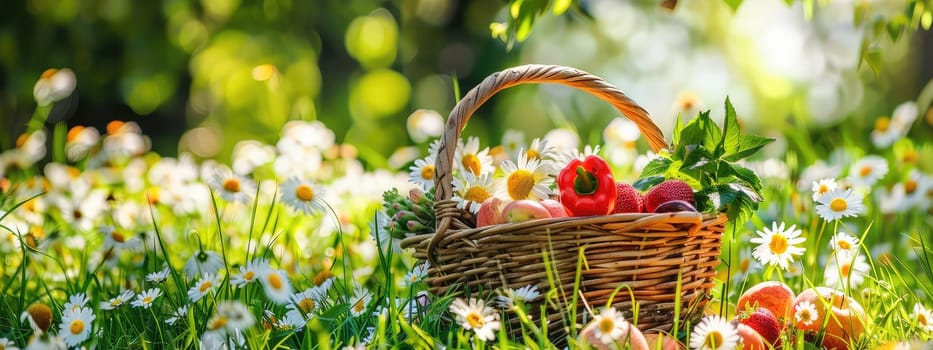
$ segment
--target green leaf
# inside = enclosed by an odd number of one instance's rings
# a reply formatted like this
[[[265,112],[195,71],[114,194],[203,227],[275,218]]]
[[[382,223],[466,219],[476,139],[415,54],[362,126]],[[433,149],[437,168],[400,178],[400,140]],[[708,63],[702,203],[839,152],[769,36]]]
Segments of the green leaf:
[[[664,181],[665,177],[661,175],[657,175],[655,176],[641,177],[633,182],[632,186],[637,189],[641,191],[645,191],[658,184]]]
[[[645,167],[642,171],[641,177],[646,177],[650,176],[661,175],[667,172],[673,162],[669,159],[660,157],[651,160]]]
[[[740,136],[739,150],[737,152],[721,157],[725,160],[734,162],[752,155],[768,144],[769,144],[775,141],[774,139],[764,137],[747,135],[749,136]]]
[[[933,12],[926,10],[928,11],[924,11],[921,17],[920,21],[921,25],[924,30],[930,30],[933,25]]]
[[[692,168],[706,164],[710,162],[715,158],[706,148],[702,147],[688,147],[687,154],[682,163],[681,168]]]
[[[736,12],[741,4],[742,4],[743,0],[724,0],[725,3],[730,7],[733,12]]]
[[[727,97],[725,104],[725,114],[722,139],[721,143],[723,148],[724,154],[727,155],[735,153],[739,150],[740,138],[740,128],[737,120],[737,116],[729,98]]]
[[[680,143],[681,133],[684,127],[682,119],[682,116],[679,112],[675,120],[674,128],[672,138],[672,144],[676,145]]]
[[[739,165],[731,165],[730,167],[734,175],[735,176],[753,188],[754,190],[759,191],[762,189],[760,178],[751,170]]]

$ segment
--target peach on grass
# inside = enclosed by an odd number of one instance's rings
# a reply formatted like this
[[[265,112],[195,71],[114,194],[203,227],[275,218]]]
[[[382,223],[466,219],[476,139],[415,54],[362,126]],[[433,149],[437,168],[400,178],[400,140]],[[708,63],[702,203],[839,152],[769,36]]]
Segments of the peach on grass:
[[[795,299],[795,293],[786,284],[776,281],[766,281],[757,284],[751,287],[740,296],[737,303],[737,312],[742,312],[755,310],[759,307],[768,309],[783,325],[793,317],[793,310],[792,305]]]
[[[687,348],[685,346],[674,338],[669,335],[665,334],[657,333],[645,333],[644,336],[650,349],[671,350],[683,350]]]
[[[848,349],[859,337],[864,329],[864,321],[866,317],[864,310],[856,301],[842,292],[828,287],[816,287],[804,291],[797,296],[794,302],[794,308],[806,302],[812,303],[816,311],[815,319],[803,318],[799,320],[793,319],[791,323],[795,325],[797,329],[813,334],[819,333],[825,324],[825,331],[822,341],[822,346],[827,349]]]
[[[545,199],[539,203],[546,208],[552,218],[567,217],[568,215],[563,205],[558,201],[551,199]]]
[[[765,350],[770,348],[765,345],[765,340],[756,330],[743,323],[738,323],[736,329],[740,339],[741,349],[746,350]]]
[[[534,200],[523,199],[509,202],[503,209],[503,215],[507,222],[513,223],[526,221],[534,219],[550,218],[551,216],[547,209],[542,205],[540,201]]]

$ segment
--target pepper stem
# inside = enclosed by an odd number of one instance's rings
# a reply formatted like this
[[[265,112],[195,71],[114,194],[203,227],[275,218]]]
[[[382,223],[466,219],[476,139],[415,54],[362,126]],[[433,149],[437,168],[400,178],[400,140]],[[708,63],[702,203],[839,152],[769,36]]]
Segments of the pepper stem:
[[[588,171],[582,166],[578,166],[576,170],[577,177],[574,179],[574,189],[577,194],[584,195],[589,195],[595,193],[597,188],[598,182],[596,176],[592,173]]]

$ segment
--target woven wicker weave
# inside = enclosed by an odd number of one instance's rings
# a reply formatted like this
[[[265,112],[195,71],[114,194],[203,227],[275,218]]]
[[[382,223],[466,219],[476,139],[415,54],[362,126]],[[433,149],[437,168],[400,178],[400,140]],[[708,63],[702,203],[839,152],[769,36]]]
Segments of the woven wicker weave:
[[[440,295],[452,290],[473,293],[489,293],[502,287],[519,288],[533,283],[542,291],[560,288],[558,303],[570,302],[581,250],[586,260],[581,272],[580,295],[592,307],[604,307],[614,291],[620,290],[611,303],[632,320],[633,300],[639,305],[638,327],[643,330],[655,329],[667,331],[672,328],[678,277],[680,285],[681,314],[684,319],[695,319],[708,300],[719,261],[722,231],[727,220],[725,216],[690,212],[654,214],[618,214],[603,216],[554,218],[473,228],[473,215],[457,208],[452,196],[452,162],[459,135],[472,114],[495,93],[509,87],[526,83],[556,83],[578,88],[609,102],[637,125],[653,150],[657,151],[666,147],[662,133],[644,110],[622,92],[598,77],[575,69],[561,66],[527,65],[512,68],[493,74],[467,93],[449,115],[436,160],[436,230],[434,234],[414,236],[401,241],[404,248],[414,248],[414,257],[431,261],[428,284],[433,293]],[[567,322],[561,322],[562,312],[569,307],[565,304],[548,310],[551,334],[566,334]],[[584,304],[578,303],[578,322],[583,322]],[[550,265],[554,281],[548,281],[545,263]],[[531,302],[539,303],[543,296]]]

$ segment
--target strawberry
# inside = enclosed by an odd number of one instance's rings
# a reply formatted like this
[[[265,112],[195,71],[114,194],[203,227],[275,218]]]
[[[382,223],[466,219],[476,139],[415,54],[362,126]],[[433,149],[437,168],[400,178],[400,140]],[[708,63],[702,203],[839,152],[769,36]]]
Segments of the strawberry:
[[[629,184],[621,182],[616,183],[617,192],[615,206],[611,214],[620,213],[640,213],[644,212],[644,197],[634,187]]]
[[[780,338],[782,326],[775,315],[766,308],[760,307],[740,320],[740,323],[744,324],[752,328],[760,334],[765,341],[767,343],[774,347],[780,347]]]
[[[647,212],[654,212],[659,205],[668,201],[679,200],[685,201],[694,205],[694,193],[692,188],[686,183],[680,180],[672,179],[663,182],[651,188],[645,196],[645,208]]]

